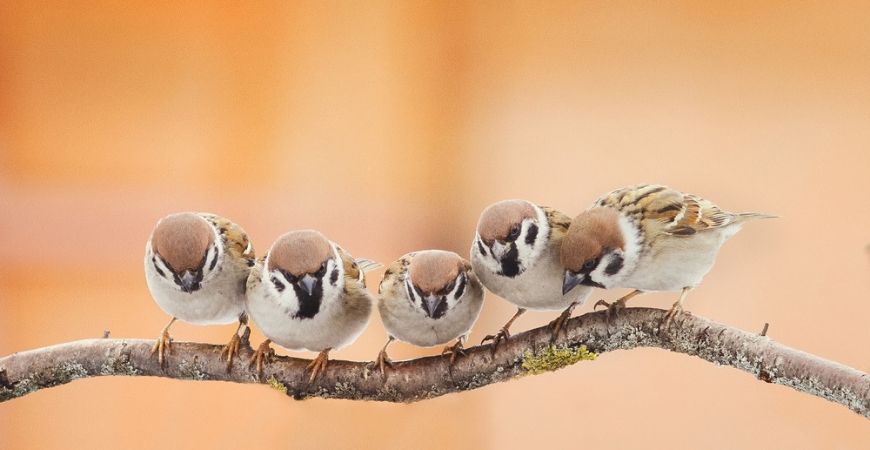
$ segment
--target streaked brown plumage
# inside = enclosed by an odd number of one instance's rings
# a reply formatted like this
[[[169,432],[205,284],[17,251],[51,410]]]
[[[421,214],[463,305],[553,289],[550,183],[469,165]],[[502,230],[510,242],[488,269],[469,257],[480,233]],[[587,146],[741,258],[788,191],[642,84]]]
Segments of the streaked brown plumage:
[[[744,221],[775,216],[756,213],[732,213],[699,196],[680,192],[661,185],[635,185],[613,191],[601,197],[588,209],[575,218],[562,245],[562,264],[565,269],[565,289],[569,290],[578,285],[589,285],[607,288],[634,288],[633,292],[615,302],[610,309],[622,307],[627,299],[645,291],[683,290],[668,316],[668,321],[682,309],[682,303],[688,291],[698,285],[712,266],[721,245],[738,231]]]

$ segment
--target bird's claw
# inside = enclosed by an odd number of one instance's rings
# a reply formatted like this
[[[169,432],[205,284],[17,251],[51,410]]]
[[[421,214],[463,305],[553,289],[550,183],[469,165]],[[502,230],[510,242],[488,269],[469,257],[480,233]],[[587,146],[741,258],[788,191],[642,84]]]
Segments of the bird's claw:
[[[163,329],[160,338],[159,336],[151,350],[151,354],[157,353],[158,357],[158,363],[161,368],[165,367],[166,360],[165,355],[171,354],[171,347],[172,339],[167,327]]]
[[[443,349],[441,354],[443,355],[449,353],[450,353],[449,365],[451,368],[454,364],[457,356],[465,356],[466,354],[462,341],[458,341],[452,346],[448,346]]]
[[[224,346],[221,352],[220,358],[223,359],[226,355],[227,361],[227,372],[231,371],[233,364],[234,357],[238,355],[241,342],[241,339],[237,333],[234,333],[229,343]]]
[[[511,335],[508,329],[503,327],[495,334],[491,335],[487,335],[481,340],[481,344],[482,344],[488,341],[492,341],[492,348],[491,352],[494,355],[500,343],[509,339]]]
[[[684,313],[684,312],[681,302],[676,302],[672,307],[667,313],[663,322],[662,329],[668,329],[672,321],[677,317]]]
[[[389,357],[385,349],[381,350],[376,360],[371,363],[370,367],[377,368],[380,372],[382,376],[386,376],[386,369],[389,368],[391,369],[393,366],[392,361]]]
[[[570,305],[555,319],[548,325],[551,331],[551,341],[555,341],[563,329],[564,325],[571,316],[574,308],[576,307],[577,303],[575,302]]]
[[[259,345],[252,357],[249,367],[256,367],[257,378],[260,379],[262,376],[264,365],[269,364],[275,353],[274,349],[271,348],[269,339]]]
[[[594,304],[593,309],[594,310],[600,305],[604,305],[607,309],[605,310],[606,318],[606,322],[609,324],[612,316],[613,317],[619,318],[619,314],[621,310],[625,309],[626,305],[626,301],[623,297],[614,302],[610,303],[602,299],[598,301]]]
[[[328,362],[328,354],[331,349],[329,348],[320,352],[317,357],[310,362],[306,368],[306,371],[310,371],[311,373],[308,380],[309,384],[313,383],[317,376],[326,370]]]

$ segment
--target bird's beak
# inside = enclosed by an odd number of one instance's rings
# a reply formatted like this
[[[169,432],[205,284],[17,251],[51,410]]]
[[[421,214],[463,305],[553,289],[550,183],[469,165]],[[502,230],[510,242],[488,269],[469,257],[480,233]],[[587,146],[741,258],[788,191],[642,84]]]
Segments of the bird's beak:
[[[443,296],[437,296],[433,294],[424,297],[424,301],[428,312],[430,317],[434,317],[436,311],[440,304],[443,300]]]
[[[586,276],[582,274],[576,274],[566,269],[564,273],[564,278],[562,290],[563,295],[567,294],[571,290],[578,285],[582,284]]]
[[[180,278],[182,290],[188,293],[192,292],[198,288],[199,283],[196,276],[193,272],[189,270],[185,270]]]
[[[315,286],[317,282],[317,278],[309,274],[304,275],[297,283],[298,286],[306,291],[308,295],[312,295]]]

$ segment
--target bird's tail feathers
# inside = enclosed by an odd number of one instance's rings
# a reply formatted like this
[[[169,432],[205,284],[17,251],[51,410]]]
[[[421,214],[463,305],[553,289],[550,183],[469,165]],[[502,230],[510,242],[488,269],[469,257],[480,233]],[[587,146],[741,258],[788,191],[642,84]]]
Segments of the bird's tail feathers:
[[[356,258],[354,261],[362,272],[367,272],[378,269],[384,265],[377,262],[369,259],[361,258]]]
[[[779,216],[769,214],[753,212],[746,212],[742,213],[735,214],[736,218],[735,222],[742,222],[752,220],[760,219],[764,219],[779,218]]]

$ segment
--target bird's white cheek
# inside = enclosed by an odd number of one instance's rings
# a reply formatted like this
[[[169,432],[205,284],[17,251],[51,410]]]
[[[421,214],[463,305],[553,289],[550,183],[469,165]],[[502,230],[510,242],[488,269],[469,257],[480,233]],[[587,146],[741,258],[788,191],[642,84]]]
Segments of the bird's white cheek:
[[[497,272],[501,270],[501,265],[499,261],[495,259],[495,258],[489,250],[485,255],[480,253],[477,249],[475,251],[478,257],[477,260],[484,265],[485,268],[492,272]]]

